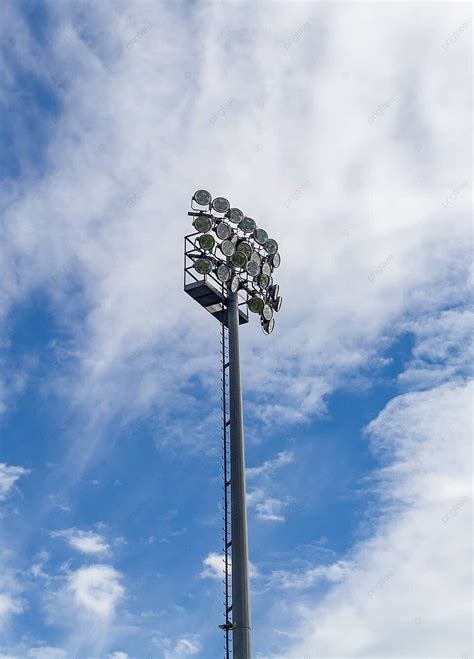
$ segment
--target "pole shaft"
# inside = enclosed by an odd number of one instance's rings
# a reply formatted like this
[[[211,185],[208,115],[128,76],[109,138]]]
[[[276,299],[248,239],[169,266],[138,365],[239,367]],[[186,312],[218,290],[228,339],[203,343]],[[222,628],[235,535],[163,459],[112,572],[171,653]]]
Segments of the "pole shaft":
[[[229,372],[231,483],[232,554],[232,608],[233,630],[233,659],[251,659],[250,614],[249,581],[248,574],[248,553],[246,499],[243,419],[242,392],[240,370],[238,293],[233,293],[229,291],[228,316],[229,340]]]

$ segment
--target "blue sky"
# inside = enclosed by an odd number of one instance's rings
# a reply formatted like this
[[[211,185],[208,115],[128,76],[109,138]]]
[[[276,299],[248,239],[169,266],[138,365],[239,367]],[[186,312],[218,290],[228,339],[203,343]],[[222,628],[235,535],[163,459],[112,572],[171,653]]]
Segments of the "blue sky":
[[[256,659],[420,657],[470,657],[470,410],[472,355],[469,216],[472,181],[469,152],[471,15],[468,4],[192,4],[9,2],[0,7],[1,60],[0,199],[0,657],[208,659],[222,656],[222,599],[220,577],[221,525],[218,324],[182,292],[182,238],[191,228],[186,214],[192,191],[203,186],[243,208],[280,241],[283,262],[278,276],[285,302],[275,332],[266,338],[254,322],[242,329],[242,342],[254,647]]]

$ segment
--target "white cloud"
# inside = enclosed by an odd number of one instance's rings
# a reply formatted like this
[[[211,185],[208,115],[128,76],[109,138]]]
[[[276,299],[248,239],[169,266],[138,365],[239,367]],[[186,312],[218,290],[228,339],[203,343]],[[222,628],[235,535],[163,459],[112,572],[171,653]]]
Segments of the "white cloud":
[[[16,466],[10,466],[4,463],[0,463],[0,502],[5,500],[14,487],[17,480],[23,475],[28,474],[31,470]]]
[[[73,528],[49,533],[53,537],[64,537],[72,548],[84,554],[103,554],[109,552],[109,546],[103,535],[93,532],[79,530],[75,528]]]
[[[261,488],[257,488],[248,492],[247,499],[247,506],[250,508],[255,508],[257,518],[264,521],[281,522],[285,521],[285,518],[283,514],[284,509],[289,505],[289,501],[276,498],[268,495],[265,489]]]
[[[0,329],[0,417],[6,413],[10,399],[12,399],[23,391],[27,382],[27,369],[35,366],[37,362],[35,358],[29,358],[25,360],[25,363],[21,369],[10,367],[6,358],[2,356],[9,353],[3,348],[9,348],[8,341],[4,346],[2,343],[2,334]]]
[[[196,427],[195,418],[211,424],[218,373],[206,355],[216,348],[217,325],[178,290],[182,234],[191,227],[185,214],[189,193],[203,184],[225,195],[265,224],[281,245],[283,263],[278,275],[285,301],[274,335],[264,340],[254,322],[247,326],[242,351],[249,416],[273,429],[326,413],[325,398],[394,337],[394,329],[450,304],[463,304],[468,260],[470,146],[467,139],[471,121],[469,46],[466,32],[451,39],[465,20],[465,5],[449,3],[376,4],[257,3],[249,22],[247,5],[206,3],[186,19],[175,6],[102,3],[90,11],[89,27],[101,37],[98,51],[74,28],[75,5],[52,2],[51,59],[46,63],[11,2],[0,27],[1,35],[16,34],[11,46],[24,70],[62,80],[67,63],[68,85],[58,91],[64,109],[48,145],[48,167],[40,177],[8,181],[0,202],[2,211],[0,319],[38,287],[45,289],[63,324],[72,329],[71,352],[60,357],[58,391],[83,409],[90,422],[74,440],[69,464],[63,465],[68,489],[100,448],[101,423],[118,412],[128,420],[152,411],[186,407],[189,427]],[[421,474],[409,450],[379,474],[389,513],[384,527],[356,553],[356,568],[323,603],[321,628],[313,634],[311,606],[304,616],[307,628],[321,649],[352,641],[349,656],[363,656],[369,646],[382,656],[391,644],[426,642],[421,651],[457,651],[464,634],[452,632],[465,588],[456,570],[465,564],[448,539],[445,565],[431,552],[445,545],[446,535],[437,535],[425,496],[449,496],[439,518],[454,533],[467,508],[457,476],[439,477],[437,459],[452,467],[458,436],[448,429],[441,449],[434,440],[442,421],[413,446],[436,444],[433,456],[417,453],[429,473]],[[441,407],[455,430],[457,421],[443,403],[449,387],[428,398],[401,398],[389,409],[410,419],[379,434],[381,447],[391,432],[407,448],[426,405],[435,418]],[[419,604],[422,626],[413,631],[405,619],[418,602],[387,599],[391,589],[412,594],[412,574],[438,584],[448,604],[432,625],[437,594]],[[182,421],[171,427],[166,413],[159,412],[157,434],[165,444],[171,435],[189,450],[201,450],[211,432],[188,433]],[[446,367],[422,367],[415,364],[402,383],[408,386],[438,385],[451,375]],[[257,490],[252,496],[258,513],[280,522],[287,502]],[[186,388],[194,376],[209,390],[209,416]],[[434,356],[444,347],[442,339],[434,349],[428,325],[423,350]],[[449,584],[428,571],[432,565],[453,573]],[[389,509],[400,503],[416,512],[416,521]],[[15,389],[9,381],[0,390],[1,402]],[[77,294],[70,296],[70,276],[78,280]],[[206,182],[196,164],[206,162]],[[394,557],[399,569],[387,565],[387,557]]]
[[[164,649],[164,655],[165,659],[181,659],[185,657],[194,656],[199,653],[201,648],[200,644],[197,640],[190,638],[181,638],[176,642],[175,646],[171,649]]]
[[[12,565],[13,552],[9,549],[8,542],[8,533],[5,533],[2,523],[3,519],[2,511],[0,511],[0,633],[8,626],[12,615],[23,613],[25,607],[23,599],[21,596],[23,589],[19,572]],[[16,483],[21,476],[30,473],[30,470],[22,467],[8,465],[4,463],[0,463],[0,503],[5,502],[16,487]]]
[[[68,62],[72,71],[67,92],[62,92],[63,112],[48,150],[52,165],[33,187],[14,181],[4,203],[6,233],[0,248],[4,265],[2,314],[35,287],[44,286],[68,323],[79,307],[87,313],[72,339],[64,376],[71,386],[60,388],[88,410],[91,427],[118,411],[129,419],[148,412],[159,403],[161,411],[183,402],[183,389],[196,374],[213,395],[218,372],[204,355],[215,347],[212,320],[176,288],[183,233],[191,227],[185,213],[188,197],[197,186],[210,185],[214,194],[224,193],[265,225],[281,244],[283,263],[278,274],[285,302],[273,337],[264,340],[254,322],[245,328],[248,338],[242,352],[243,363],[260,367],[246,370],[246,386],[251,398],[252,421],[294,424],[325,413],[325,399],[350,372],[368,363],[393,320],[434,307],[454,293],[452,263],[456,263],[456,285],[464,282],[470,195],[460,194],[446,206],[442,202],[468,177],[470,153],[463,137],[470,123],[467,72],[468,42],[461,37],[447,50],[438,45],[446,41],[446,20],[463,22],[463,9],[430,5],[429,11],[413,3],[407,12],[387,3],[359,6],[280,3],[267,30],[269,5],[256,4],[250,24],[243,7],[209,3],[185,21],[173,4],[160,9],[159,21],[151,7],[105,5],[93,15],[94,30],[101,34],[101,65],[95,52],[74,28],[68,3],[55,5],[56,33],[51,35],[51,77]],[[100,446],[96,431],[81,433],[72,471],[79,472]],[[35,71],[44,71],[28,48],[27,27],[18,22],[17,56]],[[66,295],[69,274],[81,281],[77,299]],[[187,392],[189,417],[202,418],[203,410]],[[195,167],[196,154],[208,163],[205,182]],[[243,59],[238,63],[229,45],[238,39]],[[198,53],[188,46],[197,30],[201,35]],[[156,83],[156,66],[166,63],[165,72]],[[148,24],[154,26],[135,42],[135,36]],[[58,38],[68,27],[71,34],[65,44]],[[171,423],[165,412],[160,412],[159,425]],[[181,222],[166,221],[178,212]],[[176,433],[184,444],[189,433]],[[230,134],[236,147],[227,149]],[[227,109],[213,120],[221,105]],[[169,433],[156,432],[165,442]],[[457,94],[445,92],[456,84]]]
[[[37,554],[33,558],[33,563],[30,569],[32,575],[36,578],[41,577],[48,578],[48,576],[43,569],[45,565],[48,561],[50,557],[48,553],[44,549]]]
[[[7,629],[11,621],[11,617],[22,613],[26,607],[23,595],[24,589],[19,572],[15,570],[11,563],[11,553],[9,552],[4,538],[0,535],[0,546],[2,550],[0,553],[0,633]]]
[[[121,625],[117,612],[125,597],[122,573],[109,564],[92,564],[71,571],[68,564],[61,567],[63,574],[53,576],[42,600],[42,610],[46,617],[47,625],[56,627],[61,633],[61,647],[67,657],[104,657],[109,656],[117,645],[117,634]],[[124,606],[123,617],[127,617],[128,613]]]
[[[348,563],[344,561],[337,561],[336,563],[325,565],[319,565],[300,571],[280,570],[276,570],[272,572],[269,578],[269,588],[296,589],[307,589],[311,587],[316,583],[320,581],[335,582],[341,581],[348,573]]]
[[[255,509],[257,519],[274,522],[283,522],[285,519],[283,512],[290,503],[290,498],[282,499],[270,495],[270,491],[272,486],[270,478],[275,471],[294,462],[294,454],[286,450],[278,453],[276,458],[266,461],[260,466],[246,469],[246,477],[251,480],[259,478],[262,484],[250,490],[247,495],[247,507]]]
[[[172,638],[163,633],[158,631],[153,637],[153,643],[162,650],[164,659],[181,659],[198,654],[201,650],[201,644],[197,635],[185,635],[176,638]]]
[[[433,390],[406,394],[392,400],[368,428],[374,449],[386,464],[378,473],[378,489],[383,514],[373,536],[359,544],[341,575],[342,579],[315,607],[298,601],[291,604],[300,617],[301,639],[282,656],[294,659],[313,654],[326,657],[392,657],[395,649],[397,656],[442,658],[468,656],[471,646],[471,610],[470,575],[471,538],[469,521],[471,508],[470,479],[470,413],[473,385],[446,385]]]
[[[294,462],[294,456],[292,452],[285,450],[278,453],[276,458],[266,461],[260,466],[256,467],[246,468],[246,474],[247,478],[253,478],[259,476],[267,476],[271,474],[280,467],[285,466]]]
[[[203,561],[203,568],[200,574],[201,578],[209,578],[223,581],[224,569],[223,554],[219,554],[212,551]],[[258,578],[261,576],[257,567],[249,560],[249,576],[253,579]],[[229,560],[229,573],[232,573],[232,564]]]
[[[259,579],[259,590],[266,591],[275,588],[287,590],[301,590],[308,589],[320,581],[333,582],[341,581],[347,573],[348,565],[345,561],[338,561],[332,564],[314,566],[300,571],[282,570],[276,570],[264,575],[253,563],[249,563],[249,576],[253,579]],[[224,572],[223,554],[211,553],[203,561],[203,569],[200,574],[201,578],[209,578],[222,581]],[[232,566],[230,562],[229,572],[232,573]]]
[[[201,572],[201,577],[204,578],[223,579],[224,569],[223,555],[218,553],[212,552],[203,560],[203,569]]]
[[[125,591],[120,582],[121,574],[111,566],[98,564],[81,568],[71,574],[68,579],[68,589],[72,594],[75,605],[86,613],[102,619],[110,619],[114,614],[117,606],[124,595]]]
[[[27,655],[29,657],[32,659],[67,659],[67,655],[66,651],[60,648],[56,647],[48,646],[38,647],[29,649]]]
[[[413,332],[416,337],[416,344],[413,349],[413,358],[408,369],[400,375],[400,382],[406,387],[414,388],[423,387],[432,387],[448,381],[463,380],[472,370],[474,362],[474,345],[472,339],[472,328],[474,324],[474,313],[470,310],[463,308],[437,312],[405,324],[403,328],[407,331]]]
[[[116,651],[109,655],[110,659],[129,659],[129,655],[127,653],[120,651]]]
[[[15,613],[21,613],[23,609],[20,603],[11,596],[11,595],[0,592],[0,625],[1,627],[1,622],[5,620],[10,614]]]

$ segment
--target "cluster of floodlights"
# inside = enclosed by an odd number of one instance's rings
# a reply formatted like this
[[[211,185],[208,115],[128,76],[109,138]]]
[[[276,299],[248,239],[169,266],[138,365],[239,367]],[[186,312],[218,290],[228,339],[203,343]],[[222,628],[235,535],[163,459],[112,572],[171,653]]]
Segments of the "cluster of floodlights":
[[[202,275],[213,275],[235,293],[241,288],[245,289],[249,295],[248,308],[252,312],[260,315],[262,329],[267,335],[273,331],[275,322],[273,314],[281,309],[282,299],[279,295],[279,285],[273,283],[273,270],[279,267],[281,261],[277,242],[263,229],[258,227],[253,219],[244,215],[240,209],[230,207],[229,201],[222,197],[213,198],[207,190],[198,190],[193,195],[191,205],[194,212],[189,213],[194,216],[193,226],[200,235],[195,242],[199,249],[193,256],[195,270]]]

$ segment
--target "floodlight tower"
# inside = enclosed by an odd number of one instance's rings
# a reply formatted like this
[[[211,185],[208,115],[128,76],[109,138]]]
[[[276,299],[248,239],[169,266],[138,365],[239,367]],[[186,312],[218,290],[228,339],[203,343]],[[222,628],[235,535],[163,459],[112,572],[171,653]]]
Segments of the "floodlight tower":
[[[221,323],[222,349],[222,364],[224,523],[224,567],[225,623],[219,626],[225,632],[225,658],[229,659],[231,640],[234,659],[251,659],[251,641],[248,560],[243,414],[239,346],[239,325],[248,322],[248,310],[259,315],[262,329],[266,335],[274,330],[274,312],[280,311],[282,299],[279,295],[279,286],[273,283],[273,270],[281,265],[277,242],[269,237],[265,230],[257,227],[256,222],[237,208],[231,208],[228,200],[222,197],[213,198],[207,190],[199,190],[193,195],[188,215],[192,216],[195,232],[185,237],[184,290]],[[231,502],[229,520],[229,497]],[[230,443],[227,435],[230,428]]]

